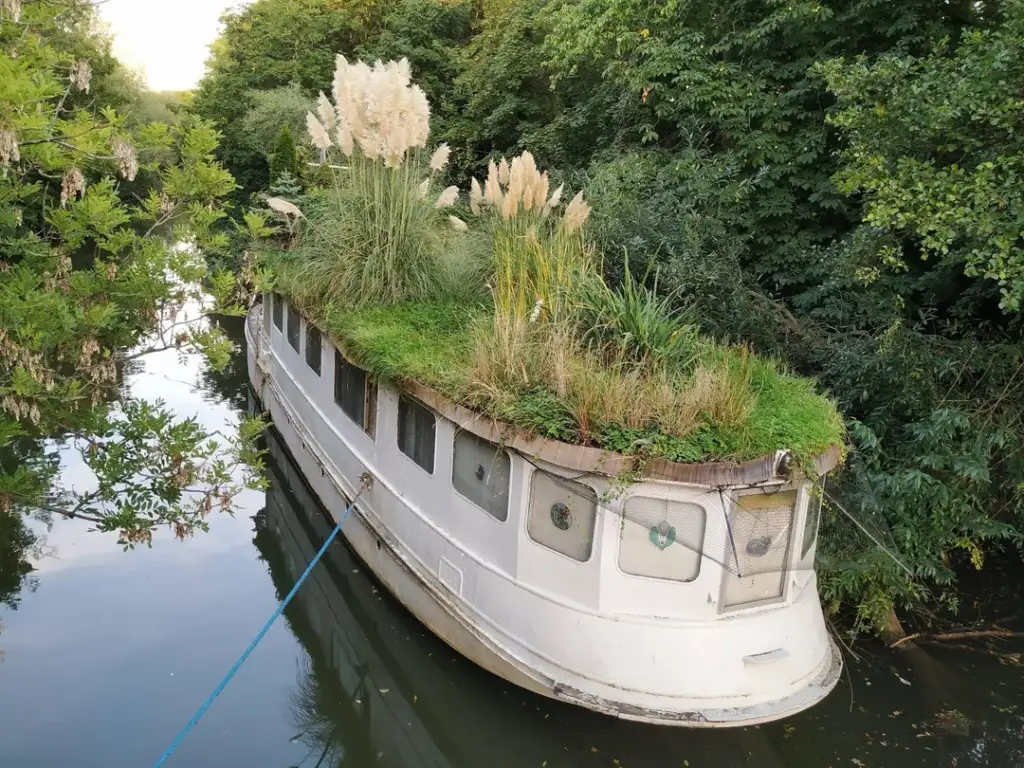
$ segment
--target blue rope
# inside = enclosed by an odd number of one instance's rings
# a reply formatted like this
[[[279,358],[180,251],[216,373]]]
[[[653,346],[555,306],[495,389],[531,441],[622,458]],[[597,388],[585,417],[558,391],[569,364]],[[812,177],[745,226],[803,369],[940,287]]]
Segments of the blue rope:
[[[203,716],[234,676],[290,602],[340,531],[343,524],[352,510],[362,491],[362,487],[359,492],[340,518],[332,532],[289,592],[247,648],[238,659],[225,676],[155,764],[153,768],[161,768],[172,754]]]

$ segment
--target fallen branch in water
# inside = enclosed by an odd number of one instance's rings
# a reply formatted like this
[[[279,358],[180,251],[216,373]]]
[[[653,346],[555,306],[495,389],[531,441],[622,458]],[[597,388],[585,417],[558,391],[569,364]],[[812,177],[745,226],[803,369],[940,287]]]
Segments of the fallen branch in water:
[[[1015,665],[1020,665],[1022,658],[1022,653],[1004,652],[996,651],[989,647],[982,647],[961,643],[951,643],[943,646],[944,648],[949,649],[981,653],[998,658]],[[923,642],[928,642],[928,640],[923,640]]]
[[[894,649],[908,642],[915,640],[934,642],[950,641],[986,637],[1000,637],[1004,638],[1015,637],[1024,637],[1024,633],[998,628],[982,630],[969,630],[935,634],[923,632],[909,634],[891,643],[889,647]]]

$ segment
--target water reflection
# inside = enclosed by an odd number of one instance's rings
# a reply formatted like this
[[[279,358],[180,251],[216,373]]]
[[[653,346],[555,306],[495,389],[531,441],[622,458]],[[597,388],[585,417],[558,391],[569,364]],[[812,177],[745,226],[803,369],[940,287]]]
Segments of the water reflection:
[[[299,672],[290,704],[296,737],[309,751],[303,766],[550,766],[720,766],[724,768],[862,765],[867,766],[1024,766],[1024,693],[1020,669],[983,655],[929,653],[891,654],[870,645],[860,647],[863,661],[851,663],[851,674],[824,704],[781,723],[729,731],[690,731],[619,721],[523,692],[476,667],[443,644],[391,599],[343,544],[337,541],[286,612],[286,620],[310,656]],[[258,515],[255,541],[281,597],[285,594],[332,527],[277,439],[271,436],[271,485],[265,509]]]

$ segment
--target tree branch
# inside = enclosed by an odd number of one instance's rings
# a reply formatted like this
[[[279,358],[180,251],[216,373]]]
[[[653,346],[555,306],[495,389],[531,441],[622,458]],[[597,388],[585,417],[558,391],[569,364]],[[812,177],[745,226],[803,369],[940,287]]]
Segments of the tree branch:
[[[79,511],[77,506],[73,509],[69,510],[27,498],[15,493],[13,495],[22,499],[21,504],[42,511],[58,514],[69,519],[79,519],[97,523],[103,523],[103,518],[88,514],[84,514]]]
[[[894,649],[906,643],[917,639],[922,641],[937,642],[959,640],[972,638],[993,637],[1011,638],[1024,637],[1024,633],[998,628],[984,630],[969,630],[935,634],[920,632],[909,634],[891,643],[889,647]]]

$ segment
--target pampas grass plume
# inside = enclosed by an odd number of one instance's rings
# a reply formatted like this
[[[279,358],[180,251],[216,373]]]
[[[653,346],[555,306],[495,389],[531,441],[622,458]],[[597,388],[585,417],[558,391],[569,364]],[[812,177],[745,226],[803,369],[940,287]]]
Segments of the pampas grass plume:
[[[430,160],[430,167],[432,172],[439,172],[448,164],[451,149],[447,143],[443,143],[437,147]]]
[[[485,199],[488,203],[496,208],[502,206],[503,201],[498,168],[492,159],[488,165],[488,176],[485,184],[484,195]]]
[[[563,221],[567,233],[572,233],[581,228],[587,219],[591,211],[590,207],[583,199],[583,194],[581,190],[575,195],[566,208]]]
[[[321,91],[318,96],[317,111],[319,118],[328,134],[333,131],[337,125],[337,114],[333,106],[326,95]]]
[[[439,209],[453,205],[458,198],[459,191],[457,186],[449,186],[439,195],[435,203],[435,208]]]
[[[476,216],[480,216],[482,212],[481,205],[484,200],[484,195],[479,182],[474,176],[471,181],[470,194],[469,196],[471,212]]]
[[[543,213],[542,215],[547,216],[550,212],[552,210],[559,205],[564,189],[564,184],[562,184],[554,191],[544,207]]]
[[[311,112],[307,112],[307,128],[310,136],[310,140],[313,145],[320,149],[325,150],[333,145],[327,130],[317,117]]]

